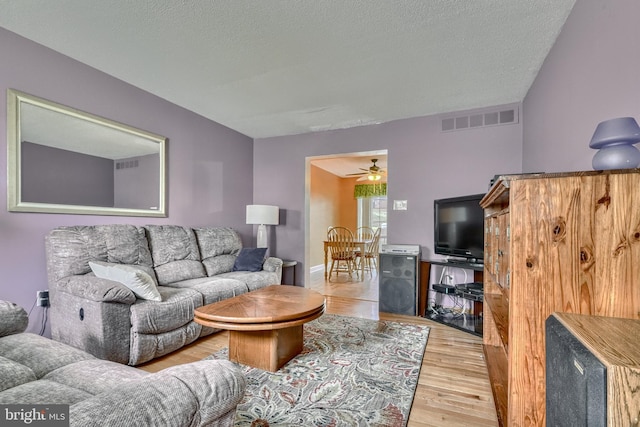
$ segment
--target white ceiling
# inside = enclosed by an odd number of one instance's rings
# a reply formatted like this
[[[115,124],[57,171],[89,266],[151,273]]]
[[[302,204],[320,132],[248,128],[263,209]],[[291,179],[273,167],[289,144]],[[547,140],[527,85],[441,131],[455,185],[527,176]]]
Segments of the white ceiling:
[[[522,101],[576,0],[149,0],[0,0],[0,26],[44,45],[249,136],[259,138],[351,127],[400,119],[512,103]]]

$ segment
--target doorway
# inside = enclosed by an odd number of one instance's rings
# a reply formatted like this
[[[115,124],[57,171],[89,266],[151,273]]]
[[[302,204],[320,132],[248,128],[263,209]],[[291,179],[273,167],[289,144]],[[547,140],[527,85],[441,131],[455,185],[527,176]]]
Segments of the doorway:
[[[386,184],[388,177],[387,162],[388,150],[383,150],[370,151],[306,157],[305,176],[305,267],[305,283],[309,283],[310,275],[324,270],[324,256],[323,243],[329,226],[342,225],[354,230],[365,221],[365,215],[369,215],[367,221],[373,221],[383,229],[385,239],[387,230],[386,215],[386,200],[379,199],[374,204],[364,207],[366,202],[360,202],[354,195],[355,185],[369,183],[369,169],[374,158],[383,176],[378,182]]]

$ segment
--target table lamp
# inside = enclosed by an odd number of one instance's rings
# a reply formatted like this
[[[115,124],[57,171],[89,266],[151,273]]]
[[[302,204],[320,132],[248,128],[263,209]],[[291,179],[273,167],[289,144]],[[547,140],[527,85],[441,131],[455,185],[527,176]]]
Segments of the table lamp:
[[[279,225],[279,210],[278,206],[266,205],[246,205],[246,224],[251,224],[258,225],[257,242],[257,248],[267,248],[267,238],[266,225]]]
[[[621,117],[604,121],[598,124],[590,143],[590,148],[598,150],[594,156],[592,161],[592,165],[595,170],[637,168],[640,164],[640,151],[633,145],[640,142],[640,128],[634,118],[630,117]]]

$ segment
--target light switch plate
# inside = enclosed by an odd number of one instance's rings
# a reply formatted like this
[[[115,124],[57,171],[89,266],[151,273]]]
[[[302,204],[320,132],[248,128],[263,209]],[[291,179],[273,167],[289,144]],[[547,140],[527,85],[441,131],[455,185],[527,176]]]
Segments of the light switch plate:
[[[394,200],[393,206],[393,210],[407,210],[407,200]]]

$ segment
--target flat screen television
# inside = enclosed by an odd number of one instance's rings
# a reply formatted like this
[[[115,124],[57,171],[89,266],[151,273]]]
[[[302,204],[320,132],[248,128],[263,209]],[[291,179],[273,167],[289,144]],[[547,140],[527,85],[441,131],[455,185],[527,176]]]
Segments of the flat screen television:
[[[464,258],[464,261],[482,263],[484,256],[484,212],[479,203],[485,194],[474,195],[434,200],[434,252],[441,255]]]

